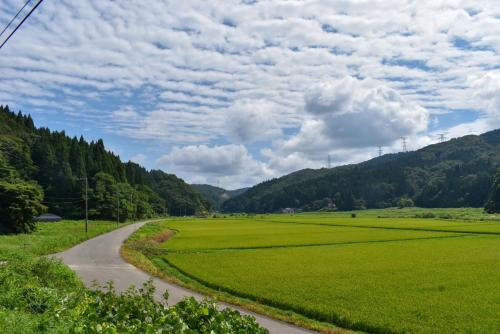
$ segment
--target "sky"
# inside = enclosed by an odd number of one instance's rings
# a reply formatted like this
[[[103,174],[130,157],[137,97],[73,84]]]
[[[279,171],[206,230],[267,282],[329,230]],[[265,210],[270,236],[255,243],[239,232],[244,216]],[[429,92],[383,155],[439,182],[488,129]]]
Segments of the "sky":
[[[303,0],[179,1],[45,0],[0,52],[0,104],[31,114],[37,125],[93,140],[103,138],[107,147],[126,161],[131,160],[151,169],[160,169],[177,175],[192,183],[207,183],[231,189],[248,186],[304,168],[323,168],[330,162],[332,166],[360,162],[377,156],[379,145],[385,154],[402,151],[402,137],[406,138],[408,150],[414,150],[439,141],[439,133],[449,138],[482,133],[500,127],[500,7],[497,0],[366,0]],[[0,25],[2,29],[22,6],[25,0],[0,0]]]

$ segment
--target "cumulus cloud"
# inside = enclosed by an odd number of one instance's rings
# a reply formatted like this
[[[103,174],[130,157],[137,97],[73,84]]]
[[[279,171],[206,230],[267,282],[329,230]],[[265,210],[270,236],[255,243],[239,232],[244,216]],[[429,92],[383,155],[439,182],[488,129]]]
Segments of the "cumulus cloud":
[[[246,186],[250,184],[254,184],[274,175],[272,171],[263,163],[254,159],[245,146],[240,144],[230,144],[213,146],[203,145],[190,145],[182,147],[174,147],[171,152],[163,156],[157,160],[157,164],[162,167],[176,172],[192,182],[209,182],[213,184],[219,183],[222,186],[231,189]]]
[[[219,145],[210,147],[206,145],[193,145],[182,147],[174,147],[170,153],[158,159],[157,163],[161,165],[175,166],[188,172],[192,172],[222,176],[227,175],[235,175],[245,170],[250,170],[259,169],[259,165],[251,156],[244,145],[229,144],[229,145]]]
[[[276,119],[279,113],[278,106],[270,102],[261,100],[253,101],[247,101],[237,101],[234,105],[227,109],[226,115],[226,125],[232,138],[243,143],[249,143],[268,140],[282,135],[282,130]]]
[[[313,117],[317,117],[322,123],[321,133],[333,140],[331,144],[342,147],[359,147],[383,145],[387,145],[402,136],[408,136],[424,131],[427,127],[429,114],[427,110],[408,100],[396,91],[392,89],[368,79],[360,80],[350,77],[346,77],[340,80],[326,83],[317,86],[310,92],[306,96],[305,108]]]
[[[415,103],[407,100],[396,91],[372,80],[360,80],[349,76],[339,80],[323,83],[314,87],[305,97],[305,109],[311,118],[305,121],[297,134],[286,140],[274,142],[278,149],[287,153],[300,152],[306,153],[313,158],[324,157],[327,152],[340,152],[349,149],[360,149],[378,146],[390,146],[402,137],[415,136],[428,128],[429,112]]]

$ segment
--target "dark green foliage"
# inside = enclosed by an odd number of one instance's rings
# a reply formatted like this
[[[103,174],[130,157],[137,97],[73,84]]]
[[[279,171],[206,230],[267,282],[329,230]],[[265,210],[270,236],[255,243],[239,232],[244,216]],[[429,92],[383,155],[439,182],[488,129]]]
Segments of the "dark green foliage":
[[[299,171],[280,178],[264,182],[251,188],[243,194],[228,200],[222,205],[225,212],[274,212],[286,207],[301,208],[305,210],[316,210],[331,208],[331,201],[339,211],[366,208],[384,208],[402,204],[400,198],[410,199],[417,207],[483,207],[490,192],[492,176],[500,165],[500,129],[478,136],[466,136],[443,143],[431,145],[414,152],[390,154],[358,164],[326,169],[313,170],[309,169]],[[412,204],[405,200],[404,206]]]
[[[237,311],[228,310],[218,311],[214,303],[208,301],[198,302],[192,298],[184,300],[173,306],[167,306],[154,300],[154,289],[150,280],[140,289],[132,288],[120,295],[116,294],[111,283],[103,290],[86,290],[70,269],[58,261],[45,258],[37,258],[24,257],[12,259],[0,269],[0,332],[5,333],[176,333],[184,334],[203,333],[267,333],[267,331],[259,326],[252,317],[240,315]]]
[[[169,203],[169,214],[176,216],[191,215],[200,212],[207,211],[210,207],[210,203],[181,179],[176,177],[175,175],[167,174],[158,170],[152,170],[150,173],[152,181],[154,185],[154,190]]]
[[[402,196],[397,202],[397,207],[399,208],[414,207],[414,203],[412,199],[405,196]]]
[[[500,169],[498,169],[494,178],[492,188],[491,190],[489,199],[485,207],[486,212],[491,213],[499,213],[500,211]]]
[[[28,182],[21,179],[15,169],[9,165],[0,152],[0,233],[22,233],[34,231],[35,226],[34,217],[43,212],[45,208],[41,203],[43,199],[43,191],[35,182]]]
[[[16,183],[21,184],[21,180],[38,182],[45,194],[44,204],[48,207],[48,211],[66,218],[81,219],[84,215],[85,182],[81,179],[87,175],[89,186],[89,202],[90,218],[99,219],[117,219],[119,205],[120,211],[120,221],[146,218],[164,214],[168,211],[173,215],[190,214],[211,209],[209,203],[182,180],[172,175],[159,171],[149,171],[132,162],[122,163],[119,157],[106,150],[102,140],[87,142],[82,138],[69,137],[63,132],[53,132],[45,128],[35,128],[31,117],[10,112],[9,108],[0,106],[0,151],[5,155],[7,164],[16,170],[18,177]]]

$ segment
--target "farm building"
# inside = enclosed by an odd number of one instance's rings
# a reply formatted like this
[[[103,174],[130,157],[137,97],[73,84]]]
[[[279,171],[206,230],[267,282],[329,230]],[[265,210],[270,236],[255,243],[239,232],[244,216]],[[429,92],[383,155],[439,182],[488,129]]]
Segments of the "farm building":
[[[36,221],[43,222],[57,222],[62,220],[62,218],[54,214],[48,213],[46,213],[36,217]]]

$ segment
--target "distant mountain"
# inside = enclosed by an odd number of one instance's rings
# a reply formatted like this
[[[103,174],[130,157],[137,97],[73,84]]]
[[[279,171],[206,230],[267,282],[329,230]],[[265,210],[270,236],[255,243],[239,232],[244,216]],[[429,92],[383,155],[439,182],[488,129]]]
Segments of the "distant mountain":
[[[155,216],[167,212],[173,215],[181,215],[210,210],[210,204],[197,192],[181,179],[173,175],[157,170],[149,171],[134,162],[123,163],[118,155],[106,150],[103,140],[88,142],[83,138],[69,137],[64,131],[58,132],[35,127],[31,116],[11,112],[8,107],[0,106],[0,168],[15,170],[20,179],[40,185],[44,193],[44,204],[50,212],[69,218],[82,218],[84,214],[85,183],[82,178],[88,176],[89,216],[93,219],[117,219],[144,218]]]
[[[228,190],[218,187],[206,184],[192,184],[191,186],[208,200],[212,206],[212,208],[216,210],[220,210],[223,203],[227,200],[236,196],[243,194],[243,193],[250,188],[245,188],[233,190]]]
[[[500,166],[500,129],[477,136],[471,135],[428,146],[416,151],[385,155],[362,163],[318,170],[306,169],[256,185],[243,194],[223,202],[223,210],[231,212],[274,212],[286,207],[299,208],[306,210],[334,209],[347,210],[362,208],[381,208],[395,206],[401,203],[411,203],[423,207],[481,207],[487,202],[495,172]]]

